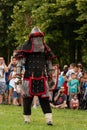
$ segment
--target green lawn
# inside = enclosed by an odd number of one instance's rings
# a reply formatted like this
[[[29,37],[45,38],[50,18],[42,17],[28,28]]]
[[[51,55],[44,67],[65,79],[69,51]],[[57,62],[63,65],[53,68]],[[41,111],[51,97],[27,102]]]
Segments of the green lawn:
[[[55,125],[51,126],[47,126],[45,122],[45,118],[43,113],[42,112],[41,108],[39,107],[36,109],[32,108],[31,123],[29,124],[25,124],[24,122],[22,113],[23,109],[22,107],[9,105],[0,105],[0,130],[87,130],[87,111],[83,110],[71,110],[65,109],[57,110],[53,109],[53,124]]]

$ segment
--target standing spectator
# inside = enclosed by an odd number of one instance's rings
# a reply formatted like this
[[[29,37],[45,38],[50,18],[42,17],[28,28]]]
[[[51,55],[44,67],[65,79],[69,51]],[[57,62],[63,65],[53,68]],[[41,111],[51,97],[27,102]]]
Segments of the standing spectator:
[[[8,78],[9,82],[11,78],[12,78],[10,74],[14,69],[15,66],[16,68],[17,62],[17,61],[15,57],[14,56],[11,60],[11,61],[8,66],[9,75]],[[8,88],[8,104],[11,104],[11,100],[13,92],[13,90],[12,85],[9,85]]]
[[[68,65],[64,65],[63,68],[62,72],[61,70],[61,75],[62,75],[66,72],[68,71]]]
[[[53,90],[53,94],[52,101],[54,101],[54,98],[57,92],[60,90],[61,86],[63,86],[63,85],[65,81],[65,77],[63,75],[59,74],[58,79],[58,81],[57,86],[55,90]]]
[[[34,96],[33,101],[33,108],[37,108],[37,107],[38,103],[37,105],[38,101],[38,96]]]
[[[78,66],[77,78],[81,84],[81,81],[81,80],[83,76],[83,68],[81,64],[80,63],[76,65]],[[80,91],[80,93],[78,95],[79,103],[81,100],[81,90]],[[80,90],[81,88],[81,86],[80,84]]]
[[[5,95],[6,87],[5,76],[5,72],[9,71],[8,70],[3,57],[0,57],[0,104],[3,103],[4,99],[3,101]]]
[[[68,70],[68,66],[66,66],[64,70],[63,68],[63,72],[62,75],[64,78],[64,83],[63,84],[64,88],[64,92],[67,96],[68,89],[67,84],[67,79],[66,74]]]
[[[67,73],[66,74],[67,79],[68,81],[71,80],[71,75],[72,73],[76,73],[76,75],[78,70],[77,69],[77,65],[75,63],[71,63],[69,68],[68,69]]]
[[[14,79],[13,93],[13,105],[18,106],[18,105],[21,106],[22,104],[22,103],[21,100],[22,102],[21,97],[21,92],[22,82],[21,78],[20,80],[17,78]]]
[[[83,75],[83,70],[82,66],[78,65],[78,68],[77,79],[80,81]]]
[[[83,70],[82,66],[78,65],[80,64],[71,63],[69,69],[66,74],[66,76],[69,82],[70,79],[71,81],[71,74],[74,73],[75,73],[77,77],[76,77],[79,81],[81,79],[82,75],[82,70]]]
[[[11,100],[13,100],[13,88],[15,88],[15,80],[17,71],[16,70],[16,66],[14,67],[12,72],[10,72],[9,79],[10,79],[9,82],[9,91],[10,89],[9,93],[10,95],[9,96],[9,101],[8,99],[9,103],[10,104],[11,104]],[[10,93],[10,92],[11,92],[12,93]]]
[[[14,66],[18,65],[17,64],[17,60],[14,56],[13,58],[12,56],[11,61],[8,66],[8,70],[10,70],[10,72],[13,71]]]
[[[81,88],[81,93],[80,98],[81,96],[80,100],[80,103],[81,109],[87,109],[87,72],[84,72],[83,74],[83,78],[82,76],[80,84]]]
[[[67,84],[68,88],[69,100],[70,101],[74,94],[76,94],[80,93],[80,84],[78,79],[77,81],[76,74],[74,73],[71,74],[71,79]]]
[[[13,56],[12,54],[11,59],[13,59],[17,53],[17,50],[14,50],[13,52]]]

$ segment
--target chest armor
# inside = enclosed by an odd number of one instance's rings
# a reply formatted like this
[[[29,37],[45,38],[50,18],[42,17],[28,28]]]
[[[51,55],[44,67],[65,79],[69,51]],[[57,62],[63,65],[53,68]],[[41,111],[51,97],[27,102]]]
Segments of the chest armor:
[[[39,53],[28,53],[26,57],[25,66],[25,73],[24,77],[27,78],[31,76],[32,76],[32,73],[34,77],[38,77],[43,76],[41,75],[45,72],[46,60],[44,53],[37,52]]]

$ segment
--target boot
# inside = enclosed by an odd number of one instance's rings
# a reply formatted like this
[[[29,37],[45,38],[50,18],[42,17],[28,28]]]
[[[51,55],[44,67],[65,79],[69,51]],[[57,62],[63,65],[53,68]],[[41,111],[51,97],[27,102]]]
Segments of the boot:
[[[25,123],[28,123],[26,124],[30,123],[30,119],[29,115],[24,115],[24,119]]]
[[[45,116],[47,125],[51,125],[52,126],[53,125],[52,120],[52,113],[49,113],[45,114]]]

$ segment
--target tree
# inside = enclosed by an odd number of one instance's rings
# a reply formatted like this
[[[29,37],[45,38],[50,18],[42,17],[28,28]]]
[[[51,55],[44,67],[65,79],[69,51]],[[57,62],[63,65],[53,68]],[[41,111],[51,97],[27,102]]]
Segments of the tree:
[[[33,19],[35,20],[35,24],[36,24],[42,28],[46,34],[46,40],[49,45],[50,43],[53,50],[53,47],[58,57],[59,61],[60,61],[62,57],[63,60],[63,58],[65,56],[70,59],[68,61],[72,62],[76,62],[78,55],[76,58],[77,45],[77,41],[75,39],[77,35],[74,31],[74,30],[78,29],[79,26],[77,20],[76,22],[77,15],[78,17],[78,12],[75,5],[76,4],[76,0],[65,0],[67,1],[61,0],[56,0],[56,2],[51,2],[47,1],[42,4],[37,10],[33,10],[32,15],[33,13]],[[67,60],[68,59],[64,58],[63,62],[67,62]],[[65,54],[65,50],[67,50],[67,54]],[[63,56],[63,52],[64,53],[64,56]]]
[[[14,43],[15,39],[14,41],[14,34],[11,32],[10,31],[8,27],[9,27],[12,21],[11,16],[11,15],[13,11],[13,8],[14,4],[18,1],[16,0],[11,1],[5,0],[1,0],[0,3],[0,48],[2,51],[1,50],[0,55],[4,56],[5,59],[9,61],[6,62],[9,62],[10,58],[11,53],[12,55],[12,51],[10,50],[14,50],[11,48],[15,48],[16,45]]]
[[[85,55],[87,54],[87,1],[85,0],[77,0],[77,2],[76,6],[79,13],[79,14],[76,20],[77,20],[80,25],[78,29],[79,30],[74,31],[78,34],[78,36],[76,40],[79,40],[77,41],[81,44],[81,48],[79,50],[83,52],[79,54],[82,54],[83,56],[82,61],[85,62],[87,62],[87,59]]]
[[[31,23],[33,22],[32,15],[32,10],[38,8],[39,6],[42,2],[42,0],[38,0],[40,1],[36,0],[32,1],[33,0],[22,0],[20,1],[15,5],[13,9],[13,13],[12,17],[13,21],[10,27],[10,30],[14,32],[15,34],[15,39],[17,40],[17,44],[20,45],[26,40],[28,39],[28,34],[30,33],[32,26],[35,26]]]
[[[76,4],[78,12],[79,12],[79,17],[78,15],[77,20],[80,24],[80,27],[77,31],[77,32],[79,35],[78,36],[78,40],[80,40],[84,42],[85,43],[87,43],[87,1],[85,0],[77,0],[77,4]]]
[[[27,36],[30,32],[32,27],[37,26],[44,32],[45,32],[45,40],[48,45],[52,48],[54,52],[57,56],[59,61],[59,64],[66,64],[66,63],[82,61],[82,45],[83,41],[76,39],[79,34],[77,35],[76,29],[77,30],[79,30],[81,25],[81,24],[77,19],[79,15],[79,11],[77,8],[77,6],[78,0],[37,0],[31,1],[33,0],[20,0],[22,1],[18,1],[18,3],[14,6],[13,13],[12,17],[13,21],[10,27],[12,33],[14,31],[15,39],[16,40],[18,45],[22,44],[28,38]]]

